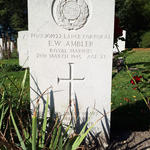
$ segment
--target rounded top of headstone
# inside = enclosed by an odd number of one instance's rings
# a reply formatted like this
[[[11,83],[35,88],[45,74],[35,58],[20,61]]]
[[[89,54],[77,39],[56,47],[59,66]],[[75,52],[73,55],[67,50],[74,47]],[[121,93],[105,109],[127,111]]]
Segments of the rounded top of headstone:
[[[89,16],[89,9],[87,3],[86,4],[85,0],[55,0],[53,7],[53,17],[57,25],[61,26],[65,29],[70,30],[76,30],[82,28],[85,24],[86,23]]]

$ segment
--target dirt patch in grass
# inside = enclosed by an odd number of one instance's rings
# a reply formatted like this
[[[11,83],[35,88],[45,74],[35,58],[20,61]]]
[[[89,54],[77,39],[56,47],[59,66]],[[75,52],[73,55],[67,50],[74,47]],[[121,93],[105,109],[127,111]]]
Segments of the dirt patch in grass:
[[[134,48],[131,50],[136,51],[150,51],[150,48]]]

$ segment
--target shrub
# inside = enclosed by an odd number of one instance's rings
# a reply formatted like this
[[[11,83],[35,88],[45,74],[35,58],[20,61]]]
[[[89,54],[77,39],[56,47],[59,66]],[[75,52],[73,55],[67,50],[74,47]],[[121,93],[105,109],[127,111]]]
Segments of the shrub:
[[[150,48],[150,31],[149,31],[145,33],[144,33],[141,38],[140,47],[145,48]]]

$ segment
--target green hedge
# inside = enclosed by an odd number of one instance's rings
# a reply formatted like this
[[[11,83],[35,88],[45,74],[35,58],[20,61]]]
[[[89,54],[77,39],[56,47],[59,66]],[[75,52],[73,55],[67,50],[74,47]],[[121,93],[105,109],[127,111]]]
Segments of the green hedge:
[[[140,47],[145,48],[150,48],[150,31],[149,31],[145,33],[144,33],[141,38]]]

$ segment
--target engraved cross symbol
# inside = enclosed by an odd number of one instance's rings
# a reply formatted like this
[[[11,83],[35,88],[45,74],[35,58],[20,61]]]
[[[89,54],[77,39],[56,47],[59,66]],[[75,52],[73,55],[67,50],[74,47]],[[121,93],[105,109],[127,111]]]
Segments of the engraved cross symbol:
[[[80,81],[78,80],[82,80],[86,79],[84,77],[82,78],[74,78],[73,75],[73,66],[72,68],[73,64],[74,63],[69,63],[69,78],[58,78],[60,77],[57,78],[58,82],[58,84],[61,80],[64,81],[62,80],[70,82],[69,83],[69,106],[71,106],[71,97],[72,89],[73,81],[77,80]]]

